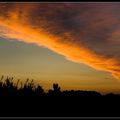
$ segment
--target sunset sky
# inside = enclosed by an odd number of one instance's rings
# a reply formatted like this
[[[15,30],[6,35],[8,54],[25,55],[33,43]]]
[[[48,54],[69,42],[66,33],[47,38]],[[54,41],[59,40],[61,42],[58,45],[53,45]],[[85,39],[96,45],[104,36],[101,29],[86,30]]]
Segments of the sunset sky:
[[[68,90],[72,89],[79,90],[77,89],[86,90],[95,90],[102,93],[114,92],[115,93],[120,93],[120,4],[116,3],[71,3],[66,3],[0,3],[0,75],[11,76],[15,77],[17,79],[19,78],[24,81],[28,78],[33,79],[36,83],[40,83],[45,90],[50,89],[53,83],[59,83],[62,90],[68,89]]]

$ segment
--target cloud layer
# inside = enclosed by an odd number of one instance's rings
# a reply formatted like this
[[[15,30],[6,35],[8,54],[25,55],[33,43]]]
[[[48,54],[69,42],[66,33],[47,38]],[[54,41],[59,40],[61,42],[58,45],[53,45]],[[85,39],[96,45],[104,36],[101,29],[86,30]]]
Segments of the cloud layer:
[[[119,79],[120,79],[120,21],[120,4],[116,3],[98,3],[100,4],[94,3],[82,3],[78,4],[72,3],[59,3],[61,4],[53,3],[39,3],[41,4],[35,3],[0,3],[0,36],[8,39],[12,39],[22,41],[29,43],[34,43],[40,46],[46,47],[64,56],[69,60],[80,63],[86,64],[98,70],[106,71],[112,73],[112,75]]]

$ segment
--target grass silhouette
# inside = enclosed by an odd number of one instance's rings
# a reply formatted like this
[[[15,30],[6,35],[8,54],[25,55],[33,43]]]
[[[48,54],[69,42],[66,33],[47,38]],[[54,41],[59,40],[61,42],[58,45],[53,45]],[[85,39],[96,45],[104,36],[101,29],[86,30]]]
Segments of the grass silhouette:
[[[20,80],[19,78],[17,81],[17,83],[12,82],[14,81],[14,78],[12,77],[6,77],[2,76],[0,80],[0,96],[3,95],[7,96],[8,95],[26,95],[28,96],[33,95],[37,95],[37,96],[41,95],[45,95],[49,96],[53,95],[62,96],[76,96],[80,95],[89,96],[90,93],[90,97],[92,95],[101,96],[101,94],[97,92],[93,91],[84,91],[78,90],[76,91],[72,90],[68,91],[68,90],[63,91],[62,92],[60,87],[57,83],[53,83],[53,88],[48,90],[48,92],[45,92],[43,88],[41,88],[43,87],[39,85],[35,85],[33,80],[27,79],[25,83],[23,84]]]
[[[120,111],[116,109],[120,108],[120,95],[116,95],[112,93],[106,95],[102,95],[99,93],[95,91],[67,90],[61,91],[60,87],[57,83],[53,83],[53,87],[46,92],[44,90],[41,85],[35,85],[34,81],[29,79],[27,79],[25,83],[23,83],[18,79],[16,83],[13,82],[15,78],[11,77],[6,77],[2,76],[0,80],[0,116],[18,116],[28,116],[48,117],[53,116],[51,117],[58,116],[64,117],[69,116],[73,117],[76,116],[81,117],[86,116],[84,117],[97,116],[120,116]]]

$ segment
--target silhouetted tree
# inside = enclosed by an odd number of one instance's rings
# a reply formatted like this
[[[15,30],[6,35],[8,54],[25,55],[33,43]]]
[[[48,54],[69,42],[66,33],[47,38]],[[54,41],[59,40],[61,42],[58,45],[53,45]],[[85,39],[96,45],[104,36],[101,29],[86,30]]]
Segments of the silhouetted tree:
[[[56,92],[60,92],[60,88],[61,89],[58,84],[53,84],[53,91]]]

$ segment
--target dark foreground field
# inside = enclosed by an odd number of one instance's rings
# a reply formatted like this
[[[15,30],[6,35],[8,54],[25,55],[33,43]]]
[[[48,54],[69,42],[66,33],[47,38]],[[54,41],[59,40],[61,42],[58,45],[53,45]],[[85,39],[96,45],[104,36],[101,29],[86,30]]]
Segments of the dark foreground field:
[[[6,78],[4,81],[2,76],[0,84],[0,117],[4,116],[15,117],[21,116],[24,117],[75,117],[115,117],[120,116],[120,95],[109,94],[104,96],[99,93],[92,91],[72,91],[74,90],[68,91],[62,91],[62,93],[58,84],[53,84],[53,88],[46,93],[44,91],[41,86],[34,86],[34,84],[32,80],[30,83],[28,79],[25,84],[18,88],[19,80],[15,85],[12,81],[13,78]]]

